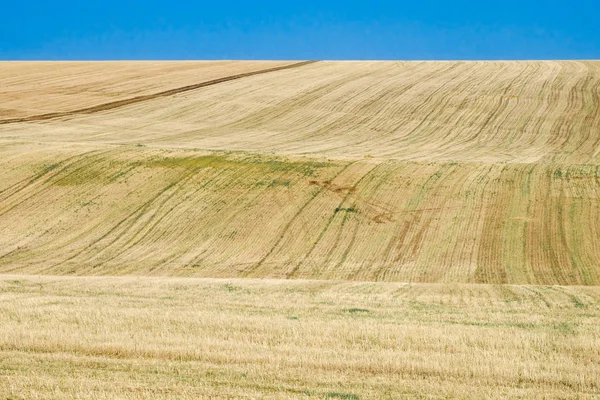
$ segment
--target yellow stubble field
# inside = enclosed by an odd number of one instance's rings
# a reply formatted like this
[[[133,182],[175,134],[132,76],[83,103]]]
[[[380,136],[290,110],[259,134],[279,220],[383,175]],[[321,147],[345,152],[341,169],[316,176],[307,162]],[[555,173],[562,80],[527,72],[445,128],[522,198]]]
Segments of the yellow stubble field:
[[[600,292],[597,287],[574,287],[468,284],[425,284],[253,279],[221,279],[125,277],[43,277],[6,275],[0,279],[0,396],[4,398],[28,398],[127,399],[152,398],[295,399],[522,398],[596,399],[600,388],[600,324]]]

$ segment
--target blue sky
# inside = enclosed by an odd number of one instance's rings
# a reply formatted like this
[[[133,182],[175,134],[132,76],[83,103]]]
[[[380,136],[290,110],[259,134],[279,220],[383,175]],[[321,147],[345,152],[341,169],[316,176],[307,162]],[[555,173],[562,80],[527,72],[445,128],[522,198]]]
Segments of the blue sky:
[[[600,0],[542,1],[516,0],[494,1],[479,0],[467,1],[315,1],[311,0],[297,1],[161,1],[143,0],[33,1],[5,0],[0,10],[0,59],[316,59],[600,59]]]

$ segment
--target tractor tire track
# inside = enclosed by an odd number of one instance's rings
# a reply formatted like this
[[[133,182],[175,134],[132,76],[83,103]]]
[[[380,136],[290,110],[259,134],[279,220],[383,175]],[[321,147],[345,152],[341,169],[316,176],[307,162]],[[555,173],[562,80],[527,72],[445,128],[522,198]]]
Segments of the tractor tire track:
[[[262,74],[296,68],[318,62],[314,60],[298,62],[293,64],[244,73],[211,80],[151,94],[138,96],[126,99],[105,103],[98,105],[69,111],[41,114],[25,117],[0,120],[0,125],[28,122],[34,122],[50,120],[79,115],[92,114],[111,110],[138,103],[145,102],[163,97],[167,97],[186,92],[235,80]]]
[[[333,213],[330,217],[318,236],[312,244],[310,248],[292,270],[286,274],[286,279],[293,278],[305,261],[311,261],[310,257],[313,252],[325,234],[329,229],[335,219],[336,213]],[[360,177],[356,182],[352,184],[351,188],[357,188],[360,183],[379,167],[383,164],[376,164]],[[348,190],[339,203],[337,209],[341,208],[348,199],[352,197],[353,190]]]
[[[246,277],[254,271],[260,268],[279,246],[281,242],[282,242],[291,226],[302,213],[312,202],[316,198],[322,193],[326,191],[326,186],[321,186],[296,212],[286,224],[281,231],[276,241],[262,258],[250,268],[240,275]],[[359,161],[355,161],[345,165],[331,180],[332,181],[342,175],[350,167]]]

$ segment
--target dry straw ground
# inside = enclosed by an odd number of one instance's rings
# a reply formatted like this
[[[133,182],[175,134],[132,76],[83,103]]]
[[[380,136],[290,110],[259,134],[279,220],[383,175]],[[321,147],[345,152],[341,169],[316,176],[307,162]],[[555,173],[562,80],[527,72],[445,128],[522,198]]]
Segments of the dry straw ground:
[[[600,340],[599,336],[600,232],[600,62],[238,62],[0,63],[0,274],[0,303],[0,397],[17,398],[282,398],[352,399],[420,397],[427,398],[595,398],[599,393]],[[134,275],[138,277],[34,277],[30,275]],[[238,278],[308,278],[322,281],[242,280]]]
[[[530,398],[596,399],[600,392],[600,288],[594,287],[503,286],[448,284],[353,283],[317,281],[216,280],[172,278],[58,277],[4,276],[0,283],[0,398],[25,399],[75,398],[80,399],[197,398],[324,399],[483,398],[489,399]]]

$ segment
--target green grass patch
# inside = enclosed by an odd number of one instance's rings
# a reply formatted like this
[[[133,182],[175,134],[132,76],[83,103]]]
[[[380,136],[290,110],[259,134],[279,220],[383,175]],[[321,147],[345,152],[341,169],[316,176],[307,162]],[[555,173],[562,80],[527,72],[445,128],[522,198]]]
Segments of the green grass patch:
[[[335,213],[341,212],[354,213],[358,212],[358,210],[354,207],[342,208],[344,207],[338,207],[335,209]]]
[[[31,180],[30,182],[33,182],[39,179],[45,175],[51,172],[60,166],[57,162],[52,164],[45,164],[41,166],[41,167],[36,174]]]
[[[557,323],[553,324],[553,328],[558,331],[565,335],[572,335],[576,333],[574,327],[570,324],[566,323],[562,322],[564,323]]]
[[[291,181],[289,180],[275,179],[273,180],[262,180],[257,182],[256,185],[258,187],[287,187],[291,186]]]
[[[357,395],[348,393],[332,392],[327,392],[324,397],[327,399],[334,399],[353,400],[360,400],[360,399]]]
[[[363,313],[365,314],[370,313],[370,310],[361,308],[348,308],[343,310],[344,312],[353,314],[358,313]]]
[[[264,157],[253,156],[241,157],[237,155],[225,154],[212,154],[207,155],[188,157],[164,157],[147,162],[148,167],[195,169],[208,168],[228,168],[232,167],[247,168],[257,168],[261,170],[277,172],[283,172],[292,171],[307,176],[312,176],[319,169],[331,166],[331,164],[324,162],[302,161],[293,161]],[[278,184],[285,186],[289,186],[291,181],[281,180]]]

